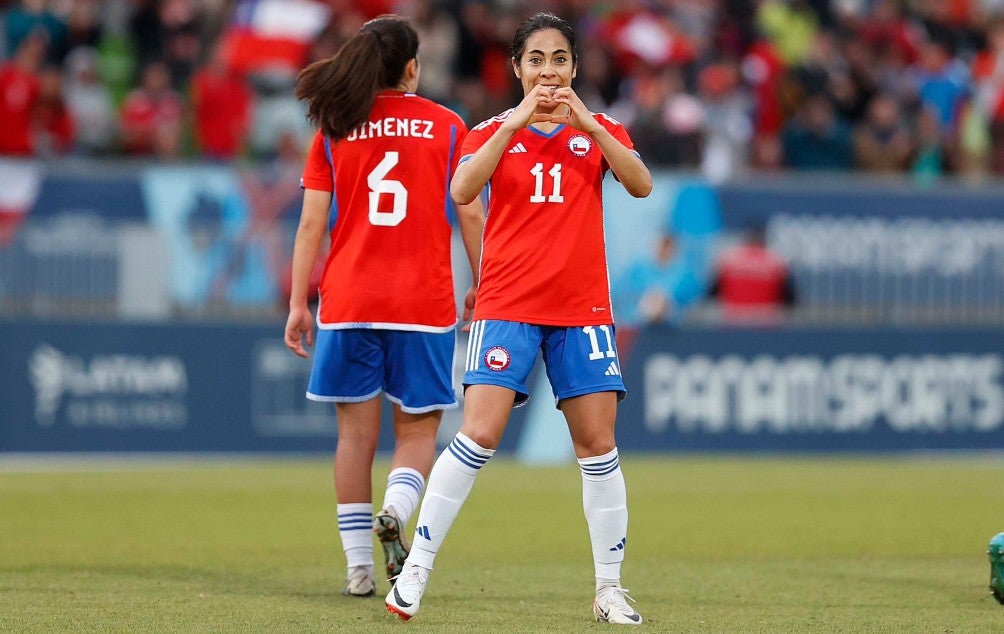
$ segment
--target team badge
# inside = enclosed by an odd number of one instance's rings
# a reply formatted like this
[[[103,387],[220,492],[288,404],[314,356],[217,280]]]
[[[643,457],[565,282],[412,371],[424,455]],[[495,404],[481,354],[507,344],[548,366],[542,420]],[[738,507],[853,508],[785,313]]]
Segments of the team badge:
[[[583,157],[587,155],[592,147],[592,141],[587,137],[583,135],[575,135],[568,141],[568,147],[573,154],[578,157]]]
[[[504,348],[500,346],[496,346],[491,348],[486,352],[484,357],[485,365],[492,371],[500,372],[504,370],[510,365],[511,359],[509,352]]]

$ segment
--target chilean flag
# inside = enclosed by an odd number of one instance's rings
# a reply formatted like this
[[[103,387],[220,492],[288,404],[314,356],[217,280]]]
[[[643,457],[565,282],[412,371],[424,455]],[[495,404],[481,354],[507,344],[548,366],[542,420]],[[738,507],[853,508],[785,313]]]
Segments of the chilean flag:
[[[242,73],[276,69],[296,73],[306,65],[311,44],[328,24],[331,14],[330,8],[323,3],[313,0],[239,0],[235,9],[232,23],[224,34],[222,43],[224,58],[232,69]]]

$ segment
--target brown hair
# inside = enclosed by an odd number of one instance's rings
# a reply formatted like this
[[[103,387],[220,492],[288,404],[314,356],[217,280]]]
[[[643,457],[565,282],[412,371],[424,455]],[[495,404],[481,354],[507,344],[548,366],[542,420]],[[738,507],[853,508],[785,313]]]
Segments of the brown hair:
[[[404,18],[394,15],[383,15],[365,23],[354,37],[343,45],[333,57],[312,63],[300,72],[294,96],[308,102],[307,119],[327,136],[337,140],[343,138],[355,127],[367,120],[378,92],[398,85],[402,79],[407,63],[418,55],[418,34]]]

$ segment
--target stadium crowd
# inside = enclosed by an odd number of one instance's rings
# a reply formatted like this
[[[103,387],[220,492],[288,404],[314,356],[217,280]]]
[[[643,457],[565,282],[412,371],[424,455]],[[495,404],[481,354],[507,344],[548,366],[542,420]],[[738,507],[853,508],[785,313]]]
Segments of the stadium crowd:
[[[606,112],[626,124],[642,156],[650,166],[698,170],[715,182],[752,170],[831,170],[913,174],[923,179],[941,176],[990,177],[1004,173],[1004,0],[483,0],[0,0],[0,156],[48,156],[69,155],[262,160],[288,152],[303,153],[311,133],[292,89],[297,71],[310,61],[330,56],[366,19],[391,11],[411,17],[422,38],[420,94],[452,107],[472,125],[516,103],[519,88],[508,65],[508,37],[530,9],[552,11],[571,21],[582,37],[582,56],[575,87],[591,109]]]

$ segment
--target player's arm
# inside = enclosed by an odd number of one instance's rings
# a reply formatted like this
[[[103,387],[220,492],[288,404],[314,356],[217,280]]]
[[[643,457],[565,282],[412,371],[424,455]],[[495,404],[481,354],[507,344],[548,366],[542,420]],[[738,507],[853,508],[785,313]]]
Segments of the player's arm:
[[[466,322],[471,317],[475,304],[480,275],[480,264],[483,232],[486,216],[480,196],[468,204],[457,204],[457,210],[461,234],[471,269],[472,275],[472,285],[465,297],[462,319]],[[470,326],[464,326],[465,332]]]
[[[600,125],[598,130],[590,134],[600,148],[609,166],[618,180],[629,194],[637,198],[644,198],[651,193],[653,186],[651,173],[637,154],[628,148],[612,135],[606,127]]]
[[[308,304],[308,298],[310,278],[326,228],[332,196],[331,192],[305,188],[302,210],[293,248],[291,291],[289,303],[290,310],[284,333],[284,340],[288,348],[299,356],[308,357],[303,344],[310,346],[314,343],[313,320]]]
[[[648,196],[653,187],[651,174],[638,155],[619,140],[588,110],[571,87],[561,87],[554,92],[554,100],[568,106],[568,113],[564,115],[552,116],[550,120],[557,123],[566,123],[588,134],[598,145],[612,171],[628,193],[635,197],[642,198]]]

